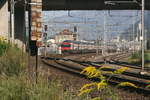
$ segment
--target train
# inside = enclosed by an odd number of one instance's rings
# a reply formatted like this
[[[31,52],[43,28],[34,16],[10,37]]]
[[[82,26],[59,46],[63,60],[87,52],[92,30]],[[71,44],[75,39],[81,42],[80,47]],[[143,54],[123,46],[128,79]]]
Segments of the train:
[[[96,53],[96,49],[100,47],[96,46],[96,43],[91,42],[87,42],[83,41],[85,42],[70,40],[66,40],[62,42],[60,46],[61,48],[61,52],[64,53],[74,54],[77,53]]]

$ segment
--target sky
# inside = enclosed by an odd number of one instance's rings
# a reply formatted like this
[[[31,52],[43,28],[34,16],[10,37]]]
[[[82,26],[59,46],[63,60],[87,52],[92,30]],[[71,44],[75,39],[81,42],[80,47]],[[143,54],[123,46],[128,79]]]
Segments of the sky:
[[[130,10],[132,11],[127,10],[123,10],[123,11],[118,10],[112,11],[114,10],[108,11],[98,11],[94,10],[90,11],[88,10],[80,11],[82,10],[77,11],[75,10],[73,11],[43,11],[42,16],[43,14],[42,21],[43,21],[43,25],[48,25],[48,37],[51,37],[58,33],[64,29],[66,29],[66,28],[72,31],[75,25],[77,28],[77,34],[79,35],[80,39],[93,40],[97,39],[97,37],[99,37],[103,38],[104,34],[107,39],[113,38],[112,37],[120,34],[120,33],[125,31],[135,23],[140,20],[140,11]]]

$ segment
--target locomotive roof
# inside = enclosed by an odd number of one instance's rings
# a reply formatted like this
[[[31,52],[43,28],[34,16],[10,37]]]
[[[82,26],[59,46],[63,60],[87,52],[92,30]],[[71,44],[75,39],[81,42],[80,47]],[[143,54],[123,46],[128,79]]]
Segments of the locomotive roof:
[[[93,44],[95,43],[85,42],[78,41],[70,40],[66,40],[62,42],[68,42],[76,44]]]

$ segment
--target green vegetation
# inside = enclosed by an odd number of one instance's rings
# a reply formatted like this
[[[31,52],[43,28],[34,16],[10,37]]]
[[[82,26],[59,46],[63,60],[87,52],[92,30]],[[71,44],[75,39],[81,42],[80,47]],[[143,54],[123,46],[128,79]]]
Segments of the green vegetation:
[[[15,75],[19,76],[18,75],[25,70],[26,62],[25,64],[26,59],[24,58],[26,57],[25,55],[23,59],[22,56],[23,58],[22,53],[19,49],[18,49],[14,47],[10,47],[10,48],[2,54],[4,55],[0,57],[0,74],[3,74],[1,73],[8,75],[6,76],[11,76]]]
[[[86,100],[82,98],[84,97],[80,97],[80,98],[72,94],[71,90],[64,91],[63,86],[59,83],[61,82],[56,81],[52,80],[54,81],[49,82],[41,77],[40,77],[38,82],[37,84],[33,84],[28,78],[23,75],[24,76],[15,77],[17,76],[9,77],[2,75],[0,78],[0,100]]]
[[[103,68],[107,68],[107,66],[103,66],[98,70],[94,68],[96,67],[88,67],[84,69],[81,73],[86,75],[90,78],[97,77],[100,79],[100,82],[95,82],[88,84],[86,84],[82,87],[78,97],[77,94],[78,90],[73,90],[70,88],[68,89],[64,88],[63,84],[60,84],[63,82],[56,80],[48,80],[47,76],[44,75],[44,72],[39,72],[39,75],[37,83],[35,83],[34,79],[29,78],[29,75],[27,71],[27,57],[25,53],[24,53],[19,49],[14,46],[12,46],[6,42],[2,41],[0,43],[0,47],[2,47],[0,51],[1,52],[0,59],[0,100],[90,100],[89,93],[95,91],[99,93],[99,96],[93,97],[91,98],[94,100],[107,100],[111,98],[111,100],[119,100],[117,95],[114,91],[108,84],[108,80],[102,75],[103,73],[113,75],[121,74],[127,68],[121,68],[113,72],[108,72],[110,73],[104,72],[102,70]],[[118,87],[123,86],[131,86],[136,88],[137,87],[133,84],[128,82],[123,82],[120,84],[118,84]],[[149,88],[150,84],[146,87]],[[147,57],[149,58],[149,54]]]
[[[150,51],[146,51],[145,54],[145,61],[146,63],[150,63]]]
[[[6,42],[1,40],[0,41],[0,55],[1,57],[3,53],[4,54],[8,49],[10,45]]]
[[[19,49],[14,46],[12,46],[6,42],[2,41],[0,43],[0,66],[0,100],[88,100],[88,96],[84,96],[80,97],[76,96],[77,92],[73,91],[75,90],[69,89],[66,90],[61,82],[57,80],[49,80],[48,81],[47,76],[43,75],[44,73],[43,71],[39,72],[38,82],[36,83],[35,83],[34,79],[29,78],[29,75],[27,71],[27,57],[25,53],[24,53]]]
[[[136,52],[134,53],[129,57],[128,62],[134,64],[139,64],[140,66],[141,62],[141,52]],[[144,58],[145,56],[145,61],[146,65],[150,64],[150,51],[145,51]]]

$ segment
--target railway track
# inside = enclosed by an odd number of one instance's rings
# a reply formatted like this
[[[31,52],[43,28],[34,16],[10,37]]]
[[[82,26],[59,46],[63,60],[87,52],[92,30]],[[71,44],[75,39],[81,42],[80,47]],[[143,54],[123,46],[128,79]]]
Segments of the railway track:
[[[150,76],[148,75],[140,75],[141,67],[142,66],[137,66],[129,64],[125,62],[121,62],[117,60],[121,59],[121,57],[125,58],[126,57],[128,57],[126,53],[124,57],[124,54],[123,55],[119,54],[117,54],[114,58],[114,55],[107,56],[107,61],[106,62],[100,61],[102,62],[78,62],[76,63],[80,63],[85,66],[91,65],[92,66],[99,67],[103,66],[101,65],[105,63],[106,64],[108,64],[106,65],[111,67],[108,69],[104,69],[107,71],[113,71],[117,69],[114,67],[120,66],[124,67],[128,67],[130,69],[128,70],[127,70],[124,72],[122,74],[134,77],[141,78],[145,79],[150,80]],[[150,73],[150,69],[147,67],[145,67],[145,70]],[[130,71],[130,70],[134,70],[135,71]],[[74,62],[76,62],[75,60]],[[106,57],[105,58],[106,60]],[[111,60],[108,60],[109,59]]]
[[[58,58],[52,58],[49,57],[42,59],[43,63],[49,66],[51,66],[63,71],[67,72],[71,74],[76,75],[80,77],[84,77],[85,78],[86,76],[80,74],[80,73],[82,70],[84,68],[89,65],[93,64],[93,66],[95,66],[93,62],[91,63],[81,62],[74,60],[70,59]],[[150,76],[146,75],[140,75],[139,73],[135,73],[128,71],[126,71],[121,74],[122,75],[116,76],[112,76],[110,80],[109,79],[109,83],[113,84],[114,85],[115,85],[121,82],[131,82],[138,86],[140,88],[135,88],[131,87],[127,88],[130,90],[138,92],[136,93],[141,93],[147,95],[149,95],[150,91],[150,89],[146,88],[145,88],[148,84],[148,82],[146,81],[150,80]],[[109,68],[111,69],[103,69],[106,71],[112,71],[116,69],[113,68]],[[108,77],[111,75],[106,74],[104,76]],[[95,81],[99,81],[99,80],[95,78],[96,79],[91,79]],[[101,67],[101,65],[98,66],[98,63],[96,67]],[[53,64],[50,63],[53,62]]]

